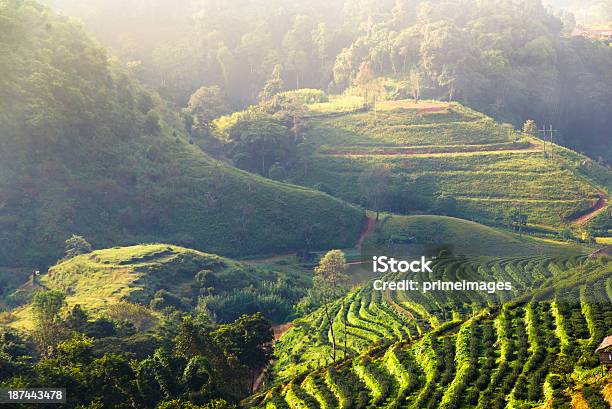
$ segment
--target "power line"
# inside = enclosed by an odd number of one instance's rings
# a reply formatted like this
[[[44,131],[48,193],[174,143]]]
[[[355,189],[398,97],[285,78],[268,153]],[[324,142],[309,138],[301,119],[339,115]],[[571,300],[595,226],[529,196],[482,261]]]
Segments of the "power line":
[[[548,130],[545,125],[543,128],[538,130],[538,135],[542,135],[541,140],[542,138],[543,144],[543,149],[544,157],[547,158],[546,146],[546,142],[547,136],[549,137],[550,147],[550,154],[552,159],[554,159],[554,134],[559,131],[553,128],[552,124],[549,124]]]

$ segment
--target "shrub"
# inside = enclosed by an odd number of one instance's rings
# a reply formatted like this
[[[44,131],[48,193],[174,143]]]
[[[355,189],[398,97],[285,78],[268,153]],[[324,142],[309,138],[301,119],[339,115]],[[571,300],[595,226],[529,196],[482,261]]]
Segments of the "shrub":
[[[117,322],[130,322],[140,331],[144,331],[150,329],[155,324],[156,319],[149,309],[139,305],[126,302],[122,302],[110,305],[105,313],[107,317]]]
[[[65,241],[65,256],[67,259],[72,258],[78,255],[88,253],[92,251],[92,247],[90,243],[83,237],[78,235],[73,235]]]
[[[293,90],[281,93],[278,97],[286,97],[290,98],[295,96],[305,104],[309,105],[310,104],[328,102],[329,100],[328,96],[324,91],[317,89],[299,89],[297,90]]]

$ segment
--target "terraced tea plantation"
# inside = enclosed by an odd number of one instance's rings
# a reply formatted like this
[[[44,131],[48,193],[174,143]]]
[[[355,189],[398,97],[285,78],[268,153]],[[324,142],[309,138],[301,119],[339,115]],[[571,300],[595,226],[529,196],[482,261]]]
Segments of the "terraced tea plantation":
[[[377,407],[402,408],[483,408],[572,407],[571,402],[579,397],[591,408],[608,408],[611,402],[603,390],[612,379],[598,377],[597,357],[593,352],[603,335],[612,332],[612,269],[611,265],[577,259],[544,259],[533,258],[500,261],[483,268],[507,270],[509,275],[516,268],[534,272],[530,275],[536,282],[538,277],[548,283],[533,291],[516,291],[522,296],[498,306],[486,297],[466,294],[466,303],[456,311],[452,319],[442,324],[438,323],[445,300],[441,298],[421,299],[423,308],[412,306],[405,300],[385,297],[378,301],[365,290],[350,295],[347,312],[351,325],[351,340],[367,337],[371,343],[380,334],[393,337],[395,341],[381,341],[358,355],[300,375],[257,395],[249,401],[250,406],[270,408],[354,408]],[[573,267],[572,273],[565,274],[558,270]],[[481,309],[466,307],[472,305],[490,305]],[[579,376],[565,376],[576,370]],[[470,264],[464,262],[464,272]],[[352,346],[362,341],[353,341]]]
[[[294,175],[295,181],[306,186],[317,186],[332,194],[349,201],[366,205],[361,191],[359,177],[368,168],[384,165],[391,171],[392,179],[381,206],[387,210],[402,213],[413,211],[430,211],[436,207],[436,198],[452,198],[453,205],[442,211],[461,217],[491,224],[503,224],[503,214],[519,206],[529,217],[529,223],[559,226],[592,207],[597,200],[599,194],[610,186],[609,172],[576,153],[556,145],[553,158],[548,144],[549,157],[544,159],[542,141],[516,132],[510,127],[495,123],[491,118],[455,103],[449,104],[438,103],[424,109],[416,109],[406,101],[387,101],[379,104],[376,112],[333,112],[330,103],[313,105],[310,109],[313,113],[307,138],[318,147],[305,172]]]
[[[513,290],[490,293],[486,291],[432,291],[425,293],[420,291],[378,291],[370,283],[352,292],[332,305],[333,329],[340,357],[355,355],[373,343],[392,340],[414,340],[445,322],[464,319],[487,307],[498,306],[527,291],[546,285],[565,276],[585,259],[581,256],[528,256],[509,258],[493,258],[481,257],[461,258],[453,257],[437,259],[432,265],[433,273],[401,273],[385,275],[384,281],[414,280],[421,283],[438,281],[449,282],[510,282]],[[332,355],[332,336],[326,314],[321,309],[294,322],[294,327],[285,334],[275,346],[277,361],[274,366],[275,374],[282,378],[295,375],[312,368],[326,365]]]

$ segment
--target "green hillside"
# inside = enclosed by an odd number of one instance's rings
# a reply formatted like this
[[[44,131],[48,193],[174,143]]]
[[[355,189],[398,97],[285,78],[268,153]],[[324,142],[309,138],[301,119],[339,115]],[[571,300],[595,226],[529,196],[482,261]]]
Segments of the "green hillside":
[[[416,280],[421,283],[438,281],[510,282],[513,290],[491,293],[484,291],[421,291],[402,291],[376,290],[370,282],[334,303],[332,308],[338,348],[344,350],[344,318],[347,317],[348,331],[346,337],[347,354],[355,354],[372,344],[387,339],[413,339],[446,321],[466,318],[484,307],[498,305],[535,288],[546,285],[567,275],[569,270],[578,266],[584,259],[580,256],[530,256],[508,258],[474,257],[448,257],[436,259],[432,265],[433,273],[388,274],[381,278],[386,281]],[[275,365],[276,374],[283,378],[326,363],[332,347],[327,318],[322,310],[318,310],[310,315],[296,320],[293,328],[283,335],[276,347],[277,361]]]
[[[235,169],[210,158],[188,140],[178,117],[158,98],[131,80],[130,67],[108,58],[105,51],[70,19],[55,15],[36,3],[8,1],[0,3],[0,132],[0,265],[48,264],[62,255],[62,242],[73,234],[81,234],[97,248],[145,242],[169,242],[231,256],[279,252],[307,247],[322,248],[354,244],[364,219],[363,212],[322,193],[257,177]]]
[[[488,267],[495,270],[534,272],[524,279],[545,280],[545,285],[534,291],[521,290],[519,299],[499,305],[483,299],[474,299],[466,292],[464,306],[479,305],[462,313],[457,312],[443,324],[436,324],[432,317],[440,318],[439,312],[429,315],[436,307],[428,303],[443,305],[444,300],[434,298],[422,303],[422,310],[410,306],[408,302],[383,294],[383,300],[363,290],[350,294],[347,307],[335,305],[340,314],[348,314],[350,341],[349,358],[325,367],[325,355],[321,353],[322,365],[320,369],[308,371],[303,350],[293,349],[293,365],[302,365],[306,372],[255,396],[248,401],[248,406],[272,408],[363,408],[367,407],[438,408],[569,407],[576,394],[580,394],[591,408],[608,407],[603,393],[611,377],[601,378],[595,348],[601,339],[612,332],[612,270],[610,264],[575,260],[525,258],[492,262]],[[460,262],[456,276],[474,275],[475,263]],[[325,335],[325,326],[311,316],[313,339]],[[279,341],[283,349],[293,342],[291,331]],[[478,268],[488,268],[486,262]],[[298,328],[307,324],[300,322]]]
[[[37,278],[34,286],[26,286],[21,291],[23,301],[27,300],[27,295],[42,288],[61,291],[66,294],[68,306],[78,304],[93,314],[102,315],[118,304],[129,303],[142,305],[160,311],[168,307],[181,311],[193,311],[196,307],[207,312],[221,322],[229,322],[242,314],[261,312],[273,321],[284,321],[292,311],[291,306],[303,296],[309,284],[307,278],[295,273],[281,272],[250,266],[212,254],[165,244],[152,244],[99,250],[63,261],[50,268],[48,273]],[[29,310],[27,305],[14,310],[15,326],[28,326]]]
[[[377,224],[373,232],[367,236],[363,243],[365,250],[369,247],[391,249],[397,245],[424,245],[440,249],[445,248],[453,254],[467,256],[492,256],[507,257],[525,255],[579,254],[586,250],[577,245],[532,237],[526,236],[521,237],[517,234],[506,232],[471,221],[445,216],[423,215],[406,216],[398,215],[384,215]]]
[[[548,157],[544,158],[542,141],[517,132],[457,103],[394,101],[384,101],[368,111],[356,110],[357,97],[336,97],[329,102],[310,105],[310,126],[306,138],[318,147],[309,160],[307,170],[298,169],[291,179],[306,186],[314,186],[346,200],[371,206],[365,199],[359,178],[366,169],[384,166],[390,171],[391,179],[381,198],[381,208],[399,213],[418,211],[443,213],[490,224],[503,225],[505,216],[512,209],[521,208],[530,223],[557,227],[568,223],[594,206],[600,196],[610,189],[612,179],[610,171],[574,152],[556,145],[547,144]]]

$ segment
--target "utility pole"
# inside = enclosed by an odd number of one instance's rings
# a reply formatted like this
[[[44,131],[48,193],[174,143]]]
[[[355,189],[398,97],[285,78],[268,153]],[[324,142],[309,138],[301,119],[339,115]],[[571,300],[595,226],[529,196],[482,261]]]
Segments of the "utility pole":
[[[554,159],[554,152],[553,148],[554,138],[554,133],[559,131],[555,130],[554,130],[552,125],[549,125],[550,139],[551,144],[550,146],[551,154],[551,158]]]
[[[546,128],[544,128],[539,130],[538,131],[538,136],[543,135],[539,138],[543,141],[543,155],[546,160],[547,155],[546,150]]]
[[[550,124],[548,128],[548,129],[544,125],[542,129],[538,130],[538,134],[543,136],[541,138],[543,142],[543,151],[545,159],[547,155],[546,146],[546,140],[548,135],[550,139],[550,154],[552,159],[554,159],[554,133],[559,131],[552,128],[554,127]]]

